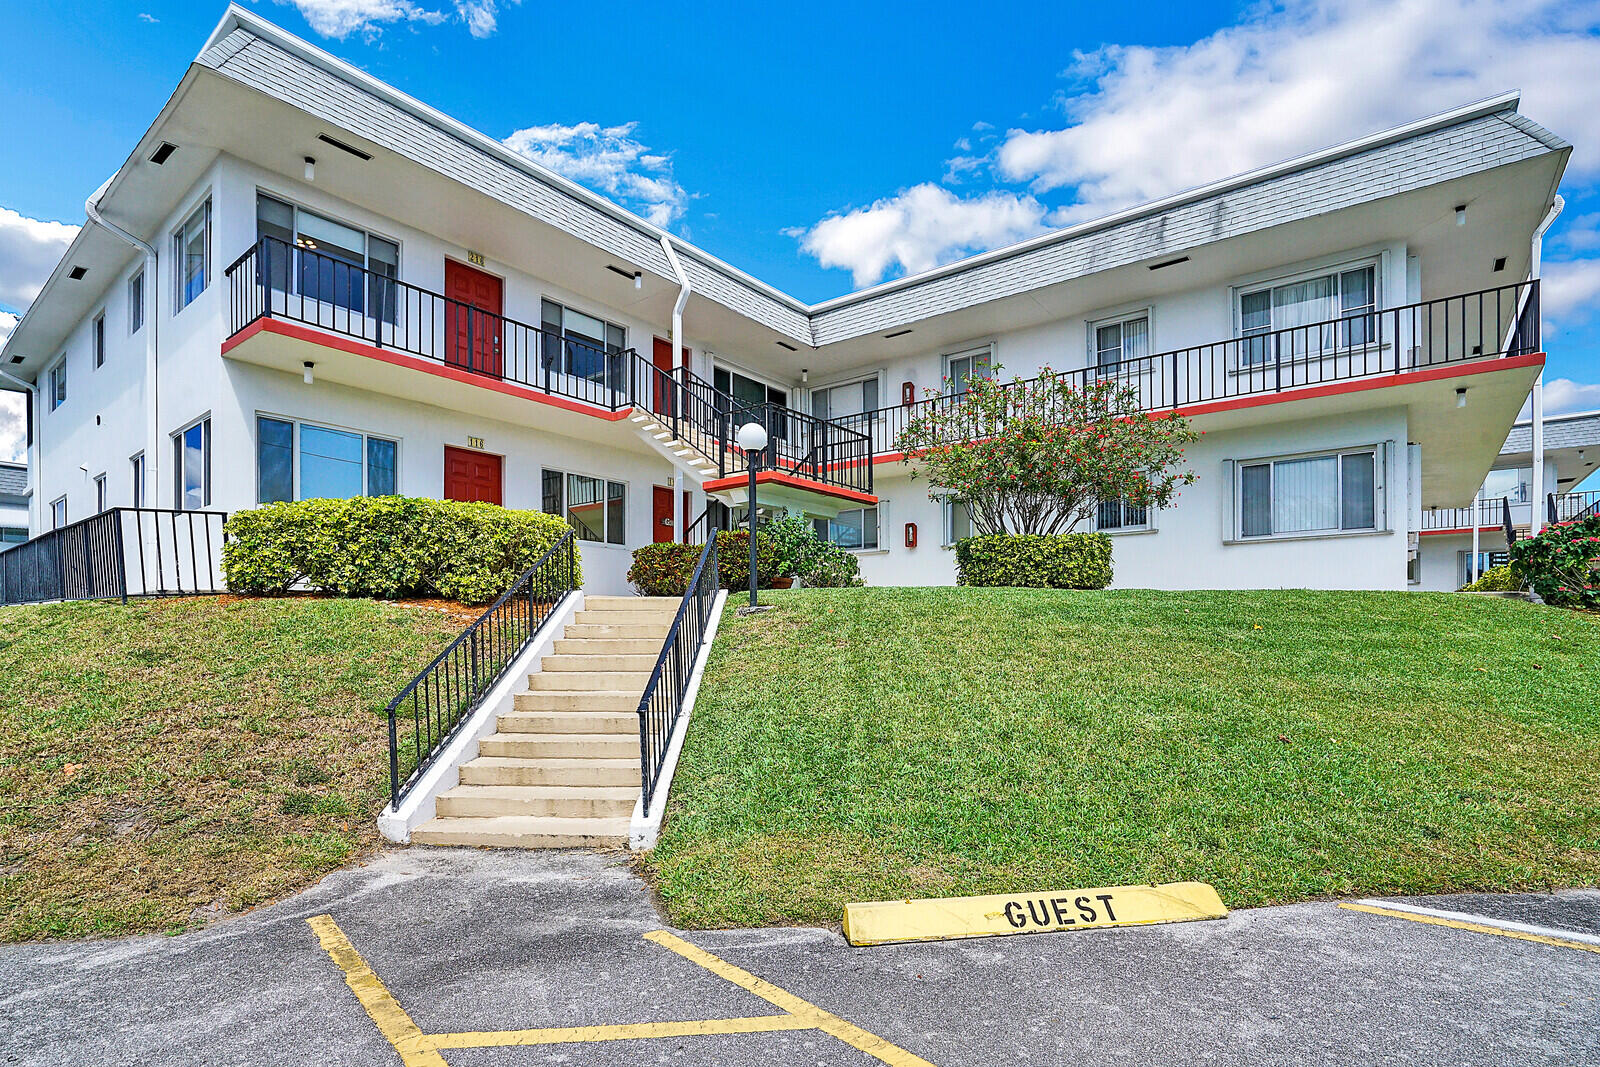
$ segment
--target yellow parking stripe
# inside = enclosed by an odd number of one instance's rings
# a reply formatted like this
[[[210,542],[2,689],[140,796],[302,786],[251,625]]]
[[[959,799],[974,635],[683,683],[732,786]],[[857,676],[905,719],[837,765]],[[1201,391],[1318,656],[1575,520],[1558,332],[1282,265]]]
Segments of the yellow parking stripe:
[[[1405,920],[1522,940],[1551,946],[1568,948],[1600,954],[1600,946],[1517,930],[1510,930],[1489,925],[1403,911],[1362,904],[1341,902],[1339,908],[1397,918]]]
[[[662,1022],[485,1032],[469,1032],[435,1035],[428,1039],[435,1049],[526,1046],[578,1042],[587,1042],[757,1033],[814,1029],[815,1024],[798,1016],[786,1015],[692,1021]]]
[[[393,1045],[405,1067],[449,1067],[431,1043],[363,959],[329,915],[320,915],[306,920],[333,961],[343,970],[347,984],[385,1038]]]
[[[654,931],[643,935],[648,939],[667,948],[789,1013],[796,1018],[893,1067],[935,1067],[931,1063],[739,968],[700,948],[664,931]]]

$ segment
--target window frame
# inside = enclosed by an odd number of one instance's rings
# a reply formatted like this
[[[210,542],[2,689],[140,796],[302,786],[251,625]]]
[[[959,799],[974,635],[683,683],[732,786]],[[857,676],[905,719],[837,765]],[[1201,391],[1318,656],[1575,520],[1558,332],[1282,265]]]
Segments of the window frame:
[[[51,530],[58,530],[69,524],[68,517],[68,494],[64,494],[49,503],[52,525]],[[59,507],[59,516],[57,511]]]
[[[106,355],[106,310],[102,307],[100,311],[95,315],[91,323],[91,365],[93,370],[97,370],[104,366]]]
[[[96,514],[101,514],[107,511],[109,504],[107,486],[107,472],[102,472],[93,478],[96,491]]]
[[[145,455],[142,450],[129,457],[131,484],[131,493],[132,505],[135,509],[144,507]]]
[[[172,235],[174,298],[173,316],[175,316],[196,301],[209,289],[213,272],[212,239],[213,216],[211,196],[209,190],[192,211],[187,213]],[[202,217],[202,277],[200,286],[193,295],[186,298],[184,249],[189,228],[197,216]]]
[[[1115,536],[1156,532],[1156,514],[1158,509],[1153,506],[1146,506],[1141,509],[1132,508],[1123,498],[1111,501],[1100,501],[1097,505],[1093,518],[1096,532],[1104,533],[1110,536]],[[1142,510],[1144,514],[1143,521],[1135,523],[1125,521],[1115,526],[1104,526],[1101,519],[1105,507],[1116,505],[1120,513],[1125,519],[1129,512]]]
[[[136,335],[144,326],[146,312],[145,283],[146,270],[142,267],[130,276],[127,283],[128,315],[128,336]]]
[[[212,503],[212,438],[211,413],[207,413],[188,422],[171,434],[174,450],[174,492],[173,511],[199,511],[210,507]],[[189,432],[198,427],[202,432],[202,466],[201,503],[198,508],[187,507],[185,503],[186,490],[184,480],[183,439]]]
[[[47,381],[49,388],[49,411],[53,413],[67,402],[69,395],[69,385],[67,371],[67,354],[63,352],[47,371]]]
[[[551,467],[540,464],[540,509],[543,513],[557,515],[575,532],[575,539],[589,545],[626,548],[628,544],[628,531],[627,524],[629,500],[633,495],[629,479],[559,467]],[[584,537],[568,517],[570,497],[570,481],[571,477],[586,478],[600,482],[603,488],[600,527],[603,536],[597,540]],[[544,490],[545,481],[549,474],[560,474],[561,510],[555,513],[548,510]],[[620,500],[622,514],[615,524],[620,526],[620,540],[611,540],[613,528],[611,486],[619,486],[623,489]]]
[[[811,388],[806,398],[807,413],[814,417],[829,421],[844,420],[853,420],[864,425],[880,419],[885,407],[882,403],[884,390],[884,375],[882,371],[874,371]],[[853,415],[819,415],[816,410],[816,401],[818,394],[826,394],[838,389],[845,389],[855,386],[865,387],[869,382],[874,384],[878,402],[875,406]]]
[[[400,282],[404,257],[404,244],[399,238],[320,209],[307,206],[298,199],[259,185],[255,188],[256,198],[253,206],[256,241],[261,242],[260,201],[262,197],[275,201],[291,211],[289,247],[295,250],[320,251],[301,245],[300,215],[306,213],[328,222],[363,234],[362,269],[365,283],[362,287],[363,307],[357,310],[316,293],[305,292],[299,256],[291,255],[285,269],[284,281],[295,295],[393,325],[398,320],[398,293],[382,302],[381,314],[375,312],[373,295],[375,278],[383,278],[394,286]],[[374,272],[370,245],[374,238],[395,247],[394,275],[390,277]],[[328,255],[327,258],[343,261],[341,257]],[[284,291],[278,289],[272,279],[273,292]]]
[[[960,538],[955,537],[954,525],[955,515],[955,510],[959,502],[947,500],[941,502],[941,548],[952,548]],[[968,509],[968,518],[967,523],[970,531],[971,525],[970,509]],[[968,537],[978,535],[969,532]],[[959,505],[965,508],[965,503]]]
[[[813,530],[820,523],[827,523],[829,531],[825,534],[818,530],[819,538],[845,551],[861,553],[872,553],[886,550],[883,541],[883,534],[886,523],[886,502],[881,500],[875,505],[841,509],[836,515],[829,517],[814,517],[813,522]],[[832,528],[840,515],[862,513],[862,544],[857,546],[839,544],[832,536]],[[872,544],[866,543],[866,533],[865,514],[868,510],[875,512],[875,519],[872,529]]]
[[[539,331],[541,339],[541,368],[547,367],[554,373],[600,383],[616,390],[626,373],[626,368],[621,366],[621,356],[630,350],[628,344],[629,334],[628,327],[603,315],[594,314],[547,293],[540,293]],[[577,374],[572,368],[573,361],[569,343],[574,343],[593,351],[587,339],[578,340],[568,336],[567,316],[569,312],[601,323],[603,334],[615,330],[620,331],[621,341],[614,348],[609,339],[603,339],[600,351],[604,361],[601,376]],[[544,347],[544,338],[553,332],[547,329],[546,306],[558,309],[561,321],[556,336],[560,343],[560,363],[552,363]]]
[[[252,439],[256,478],[256,501],[258,505],[279,501],[266,499],[263,494],[261,455],[262,443],[261,424],[264,419],[291,426],[290,451],[291,502],[304,500],[301,466],[302,428],[308,426],[314,429],[357,436],[361,439],[362,497],[373,496],[370,442],[376,440],[394,445],[394,492],[399,493],[400,484],[402,441],[401,435],[375,433],[351,427],[279,414],[275,412],[257,410],[252,429]]]
[[[1384,441],[1366,444],[1342,446],[1309,451],[1228,461],[1232,464],[1230,491],[1232,514],[1230,518],[1231,536],[1227,543],[1249,544],[1267,542],[1385,534],[1391,532],[1387,507],[1389,447]],[[1270,522],[1276,503],[1276,464],[1336,456],[1339,460],[1335,476],[1338,493],[1334,506],[1339,515],[1340,526],[1326,528],[1248,535],[1244,534],[1244,470],[1264,465],[1269,467],[1267,511]],[[1344,456],[1371,455],[1373,465],[1373,524],[1369,527],[1344,527]]]
[[[1370,318],[1374,320],[1383,310],[1383,290],[1385,255],[1381,250],[1350,258],[1332,261],[1287,274],[1256,277],[1249,281],[1236,283],[1230,287],[1231,313],[1234,339],[1237,343],[1232,371],[1236,373],[1258,372],[1264,367],[1275,365],[1269,346],[1262,345],[1264,355],[1260,361],[1246,360],[1247,349],[1253,347],[1243,343],[1250,337],[1272,337],[1277,329],[1293,329],[1269,324],[1266,330],[1251,334],[1245,333],[1243,303],[1245,298],[1265,291],[1269,293],[1278,288],[1323,278],[1332,278],[1334,294],[1340,303],[1340,311],[1332,316],[1333,320]],[[1368,268],[1372,271],[1372,310],[1346,317],[1343,308],[1342,274]],[[1279,363],[1307,362],[1366,349],[1383,342],[1370,340],[1359,344],[1340,343],[1286,356]],[[1270,294],[1268,304],[1269,317],[1272,308]]]
[[[1146,361],[1140,373],[1147,373],[1153,370],[1153,360],[1149,358],[1159,353],[1155,343],[1153,305],[1140,307],[1086,321],[1086,366],[1100,375],[1106,368],[1101,362],[1098,335],[1101,329],[1116,326],[1120,327],[1141,319],[1145,320],[1148,352],[1143,357],[1134,357]],[[1125,353],[1125,335],[1119,335],[1118,351],[1124,354],[1117,362],[1115,372],[1107,377],[1124,375],[1128,373],[1121,365],[1126,363],[1128,358]]]
[[[973,377],[971,373],[957,388],[951,369],[952,362],[969,359],[975,359],[981,354],[986,362],[985,371],[979,380],[988,380],[992,378],[996,364],[997,344],[992,341],[966,346],[942,353],[940,357],[941,383],[944,388],[944,395],[964,396],[968,389],[964,383]]]

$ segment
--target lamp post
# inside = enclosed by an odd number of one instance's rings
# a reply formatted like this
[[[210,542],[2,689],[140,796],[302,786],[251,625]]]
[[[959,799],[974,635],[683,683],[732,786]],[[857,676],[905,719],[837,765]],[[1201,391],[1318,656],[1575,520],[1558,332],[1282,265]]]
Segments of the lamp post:
[[[757,608],[757,471],[762,453],[769,441],[767,430],[760,422],[752,421],[741,426],[736,434],[736,442],[745,454],[749,473],[747,512],[749,531],[749,560],[750,608]]]

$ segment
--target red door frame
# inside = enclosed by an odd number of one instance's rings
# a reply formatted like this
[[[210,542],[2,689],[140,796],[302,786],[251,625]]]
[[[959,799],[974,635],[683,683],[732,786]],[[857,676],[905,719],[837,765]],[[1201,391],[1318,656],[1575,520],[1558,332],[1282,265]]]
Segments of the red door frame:
[[[674,531],[670,521],[673,517],[672,491],[670,487],[657,485],[652,487],[652,540],[657,543],[685,540],[686,530]],[[686,528],[689,521],[691,502],[691,492],[685,489],[682,494],[684,519]]]
[[[447,445],[444,449],[443,497],[448,500],[483,501],[499,505],[503,503],[503,456]]]
[[[503,375],[503,330],[504,284],[502,278],[448,258],[445,262],[445,310],[446,362],[497,377]]]
[[[652,409],[654,413],[670,416],[674,413],[672,401],[672,393],[669,383],[676,379],[672,358],[671,340],[654,335],[652,349],[652,365],[663,374],[652,375],[656,384],[653,393]],[[681,366],[686,367],[690,365],[691,350],[686,346],[682,350]]]

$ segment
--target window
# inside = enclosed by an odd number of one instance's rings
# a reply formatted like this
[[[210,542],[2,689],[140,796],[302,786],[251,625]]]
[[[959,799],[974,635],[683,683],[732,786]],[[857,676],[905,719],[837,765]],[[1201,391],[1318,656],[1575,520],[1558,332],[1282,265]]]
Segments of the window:
[[[28,530],[24,527],[0,527],[0,544],[22,544],[28,540]]]
[[[1093,341],[1095,352],[1095,366],[1101,370],[1124,371],[1140,369],[1136,366],[1124,366],[1133,361],[1150,355],[1150,338],[1148,313],[1125,319],[1100,323],[1093,325]]]
[[[1491,470],[1485,478],[1482,491],[1483,498],[1487,501],[1498,501],[1506,497],[1513,503],[1527,503],[1531,498],[1531,467],[1524,468]]]
[[[545,336],[543,365],[556,373],[567,374],[593,381],[620,383],[623,379],[623,351],[626,346],[626,332],[624,328],[549,300],[543,300],[541,306],[541,328]]]
[[[1375,267],[1370,265],[1243,292],[1240,297],[1241,365],[1249,366],[1261,365],[1279,358],[1304,358],[1329,350],[1372,343],[1376,335]]]
[[[849,549],[875,549],[879,547],[879,508],[873,507],[843,511],[831,519],[817,518],[813,523],[819,537],[839,547]]]
[[[946,384],[950,392],[960,396],[968,390],[968,382],[972,379],[987,379],[992,371],[992,346],[987,345],[974,349],[945,356],[945,376]]]
[[[51,511],[52,529],[59,529],[67,525],[67,496],[63,496],[52,502],[50,506]]]
[[[757,406],[766,403],[782,406],[787,406],[787,391],[766,384],[744,374],[718,365],[713,372],[713,385],[717,390],[730,396],[740,405]]]
[[[583,475],[545,469],[542,473],[542,502],[544,512],[565,517],[581,540],[621,545],[626,543],[626,487],[624,483]]]
[[[399,244],[322,216],[259,192],[257,196],[257,237],[274,239],[264,250],[264,264],[257,269],[267,272],[274,289],[289,291],[292,270],[301,295],[360,313],[369,313],[391,323],[396,322]]]
[[[49,408],[53,411],[61,406],[67,400],[67,375],[66,358],[64,354],[49,373]]]
[[[91,331],[91,342],[93,362],[93,367],[97,369],[104,365],[106,340],[105,327],[105,316],[103,311],[93,319]]]
[[[211,203],[208,198],[189,218],[174,236],[174,261],[176,273],[176,311],[185,308],[204,291],[208,283],[210,272],[209,248],[210,244]]]
[[[864,425],[868,420],[865,416],[871,416],[879,407],[879,384],[876,376],[860,381],[812,390],[812,407],[814,416],[826,420],[837,420],[850,425]]]
[[[390,439],[261,415],[257,417],[258,499],[261,503],[322,498],[343,499],[364,495],[378,496],[396,493],[398,443]]]
[[[968,505],[960,501],[947,501],[944,506],[944,546],[953,546],[957,541],[975,535]]]
[[[108,503],[107,498],[107,479],[105,473],[101,473],[94,478],[96,498],[96,514],[102,513],[107,510]]]
[[[1363,450],[1240,464],[1238,478],[1240,536],[1246,539],[1300,534],[1377,529],[1377,457],[1376,448]]]
[[[1136,507],[1129,504],[1123,499],[1100,501],[1096,511],[1096,528],[1101,531],[1122,531],[1151,528],[1151,510],[1147,507]]]
[[[174,466],[175,506],[177,510],[198,510],[209,506],[211,502],[211,426],[209,418],[205,418],[174,435]]]
[[[131,495],[132,507],[143,507],[145,502],[144,485],[144,455],[142,452],[130,457],[131,485],[132,491]]]
[[[144,325],[145,306],[145,275],[141,269],[128,282],[128,310],[129,334],[136,334]]]

